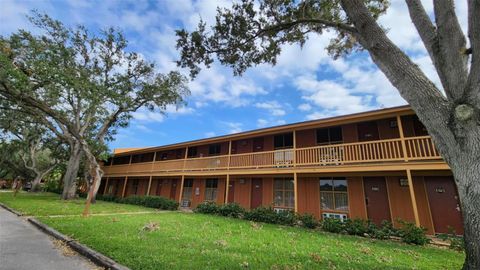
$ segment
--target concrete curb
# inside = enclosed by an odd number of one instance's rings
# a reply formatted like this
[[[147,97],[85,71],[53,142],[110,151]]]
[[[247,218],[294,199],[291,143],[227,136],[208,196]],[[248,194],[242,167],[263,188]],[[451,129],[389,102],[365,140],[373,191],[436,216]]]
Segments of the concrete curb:
[[[18,216],[23,216],[23,214],[13,209],[2,203],[0,203],[0,207],[1,207],[8,211],[13,213],[14,214]]]
[[[42,223],[34,218],[26,218],[29,222],[47,234],[55,238],[64,242],[74,250],[85,257],[89,259],[96,264],[106,269],[117,270],[131,270],[127,267],[119,264],[110,258],[68,237],[64,235],[52,228]]]

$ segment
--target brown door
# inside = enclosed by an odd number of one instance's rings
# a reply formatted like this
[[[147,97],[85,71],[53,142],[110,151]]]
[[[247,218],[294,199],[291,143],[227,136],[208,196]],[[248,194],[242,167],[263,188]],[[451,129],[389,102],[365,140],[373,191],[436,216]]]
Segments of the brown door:
[[[254,138],[253,141],[253,152],[258,152],[263,151],[264,147],[264,138],[262,137],[257,137],[259,138]]]
[[[156,185],[157,183],[156,188],[155,195],[157,196],[161,196],[162,184],[163,180],[159,178],[156,181]]]
[[[389,207],[388,196],[385,179],[384,177],[363,177],[364,184],[365,196],[366,204],[368,219],[372,220],[375,224],[380,225],[383,220],[391,221],[391,216]]]
[[[452,228],[458,234],[463,234],[463,227],[462,216],[456,188],[453,178],[448,176],[441,176],[437,177],[425,177],[425,182],[430,208],[434,225],[435,233],[449,233],[449,228]]]
[[[177,183],[177,179],[172,179],[171,182],[170,199],[175,200],[176,193]]]
[[[229,185],[228,199],[227,203],[232,203],[234,202],[235,182],[231,181],[230,180]]]
[[[358,123],[357,126],[358,131],[359,141],[366,141],[379,140],[379,135],[377,123],[376,121],[369,121],[371,122],[366,122]]]
[[[252,178],[251,197],[251,209],[253,209],[258,207],[262,205],[262,193],[263,195],[262,179],[260,178]]]

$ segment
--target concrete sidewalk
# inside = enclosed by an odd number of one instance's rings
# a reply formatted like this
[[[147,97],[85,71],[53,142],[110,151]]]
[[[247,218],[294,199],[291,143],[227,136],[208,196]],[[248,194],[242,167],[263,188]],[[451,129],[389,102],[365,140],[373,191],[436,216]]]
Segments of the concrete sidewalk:
[[[56,248],[51,238],[23,219],[11,213],[0,207],[0,270],[29,270],[33,269],[38,270],[84,270],[99,269],[95,265],[76,253],[70,256],[65,256],[62,251]]]

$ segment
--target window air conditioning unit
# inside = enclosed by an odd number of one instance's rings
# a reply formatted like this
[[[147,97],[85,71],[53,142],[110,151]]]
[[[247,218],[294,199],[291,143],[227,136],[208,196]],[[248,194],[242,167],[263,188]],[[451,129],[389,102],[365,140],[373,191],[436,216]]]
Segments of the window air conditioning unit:
[[[322,215],[323,219],[328,218],[332,218],[341,220],[343,222],[348,218],[346,214],[332,213],[323,213]]]
[[[191,203],[190,200],[182,200],[181,205],[181,207],[190,207]]]
[[[274,208],[273,210],[277,213],[286,212],[290,211],[290,209],[280,208]]]

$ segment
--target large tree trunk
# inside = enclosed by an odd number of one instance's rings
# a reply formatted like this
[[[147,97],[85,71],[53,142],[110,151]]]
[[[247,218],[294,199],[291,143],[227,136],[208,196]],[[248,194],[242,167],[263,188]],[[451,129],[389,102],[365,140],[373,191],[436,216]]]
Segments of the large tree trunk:
[[[464,236],[466,248],[466,258],[463,269],[480,270],[480,125],[479,105],[468,93],[478,93],[478,89],[469,88],[478,86],[467,86],[461,83],[450,83],[455,81],[451,75],[460,70],[454,64],[458,64],[458,59],[466,57],[457,50],[447,50],[439,52],[430,50],[431,53],[442,53],[439,57],[455,55],[444,62],[433,62],[441,67],[446,72],[441,73],[449,83],[443,85],[448,97],[443,95],[439,90],[425,75],[416,64],[387,37],[384,31],[376,22],[361,0],[341,0],[342,6],[358,31],[355,35],[361,44],[370,54],[373,60],[391,82],[399,91],[402,97],[409,103],[426,127],[440,153],[452,170],[458,190],[463,212],[464,228]],[[442,27],[455,27],[455,23],[449,20],[449,24],[445,23]],[[414,2],[411,2],[412,12],[416,12]],[[437,1],[443,5],[449,1]],[[425,30],[424,35],[429,33]],[[421,24],[417,20],[417,25]]]
[[[480,158],[478,157],[479,153],[465,153],[464,155],[457,157],[458,160],[453,161],[450,166],[453,172],[456,184],[458,188],[459,196],[462,208],[462,212],[464,224],[464,233],[466,257],[463,269],[467,270],[474,269],[480,269],[480,186]]]
[[[44,175],[37,174],[35,178],[32,182],[31,192],[36,192],[40,190],[40,183],[42,179],[42,176]]]
[[[63,188],[62,199],[67,200],[75,198],[76,192],[76,182],[81,159],[83,154],[80,144],[74,142],[71,146],[71,150],[69,159],[67,165],[66,171],[63,178]]]

